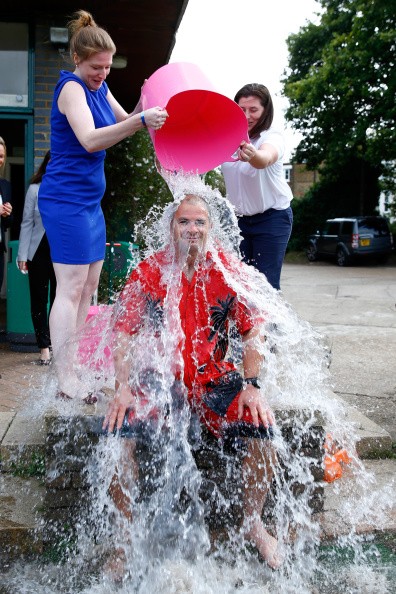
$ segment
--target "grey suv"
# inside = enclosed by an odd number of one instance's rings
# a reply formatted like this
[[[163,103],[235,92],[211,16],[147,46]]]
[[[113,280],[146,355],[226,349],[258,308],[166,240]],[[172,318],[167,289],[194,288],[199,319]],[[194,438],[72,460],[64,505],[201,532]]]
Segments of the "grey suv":
[[[317,232],[309,237],[308,246],[306,252],[307,257],[310,262],[326,257],[335,258],[338,266],[345,266],[352,263],[354,259],[371,256],[376,259],[378,263],[385,263],[393,250],[393,239],[387,219],[381,216],[359,216],[355,217],[337,218],[327,220],[322,230]]]

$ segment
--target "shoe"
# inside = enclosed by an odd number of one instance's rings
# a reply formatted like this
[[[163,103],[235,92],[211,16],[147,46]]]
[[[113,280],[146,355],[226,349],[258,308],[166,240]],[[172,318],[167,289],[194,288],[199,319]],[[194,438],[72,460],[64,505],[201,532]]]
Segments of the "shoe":
[[[52,362],[52,357],[48,358],[50,359],[39,359],[36,364],[42,366],[49,366]]]
[[[82,399],[84,403],[91,405],[95,404],[97,402],[98,398],[96,394],[92,392],[89,392],[87,396]]]
[[[87,396],[81,399],[83,403],[90,405],[91,405],[95,404],[98,400],[98,396],[103,396],[104,392],[100,390],[96,392],[88,392]],[[59,398],[65,400],[74,400],[75,398],[60,390],[58,390],[56,394],[56,398]]]

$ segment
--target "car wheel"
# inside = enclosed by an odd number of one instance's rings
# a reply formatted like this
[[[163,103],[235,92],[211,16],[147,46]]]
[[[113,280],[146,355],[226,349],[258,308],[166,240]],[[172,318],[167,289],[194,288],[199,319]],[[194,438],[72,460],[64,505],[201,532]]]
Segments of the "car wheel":
[[[318,258],[317,251],[316,247],[312,244],[307,248],[306,253],[307,259],[311,262],[313,262],[317,260]]]
[[[340,248],[337,249],[336,256],[337,265],[342,267],[344,266],[348,266],[350,259],[344,249],[340,247]]]

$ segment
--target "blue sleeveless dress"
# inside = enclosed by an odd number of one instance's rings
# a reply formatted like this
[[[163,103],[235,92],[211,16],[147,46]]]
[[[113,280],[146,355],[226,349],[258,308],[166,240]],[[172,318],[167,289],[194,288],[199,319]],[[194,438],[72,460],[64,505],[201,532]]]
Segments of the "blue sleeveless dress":
[[[59,80],[55,89],[51,114],[51,157],[41,183],[38,198],[39,208],[50,246],[52,261],[56,263],[73,264],[87,264],[104,259],[106,237],[105,222],[100,203],[106,187],[104,171],[105,150],[89,153],[82,147],[70,126],[65,115],[61,114],[57,105],[59,95],[65,83],[69,81],[78,82],[84,89],[88,106],[92,113],[96,129],[116,123],[115,116],[106,97],[109,88],[104,81],[98,91],[90,91],[83,81],[71,72],[61,71]]]

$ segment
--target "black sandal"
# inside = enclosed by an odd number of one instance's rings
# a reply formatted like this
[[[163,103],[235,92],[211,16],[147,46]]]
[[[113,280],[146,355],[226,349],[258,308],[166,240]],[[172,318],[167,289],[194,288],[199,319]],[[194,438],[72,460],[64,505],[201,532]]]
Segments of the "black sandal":
[[[100,396],[105,395],[103,391],[99,390],[98,392],[89,392],[86,397],[82,398],[81,401],[86,404],[91,405],[95,404],[98,400],[98,396]],[[60,390],[58,390],[56,394],[56,398],[59,398],[65,400],[73,400],[75,399],[64,392]]]

